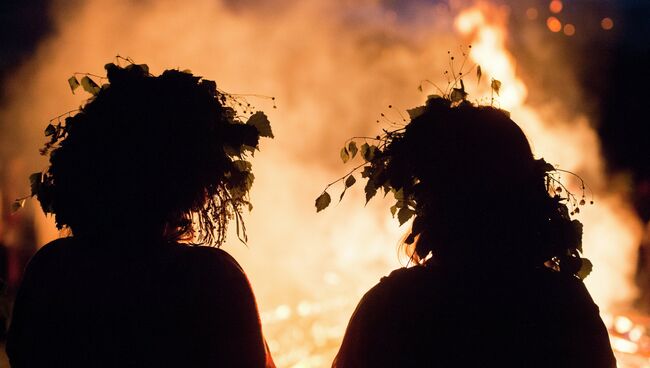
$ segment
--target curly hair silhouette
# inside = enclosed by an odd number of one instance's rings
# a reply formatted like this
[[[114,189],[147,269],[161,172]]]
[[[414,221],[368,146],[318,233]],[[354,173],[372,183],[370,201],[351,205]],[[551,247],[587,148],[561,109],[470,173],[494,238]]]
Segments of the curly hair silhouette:
[[[159,234],[164,232],[172,239],[192,236],[193,230],[192,221],[197,220],[203,241],[217,245],[223,241],[228,220],[246,202],[240,187],[247,191],[252,181],[249,167],[242,167],[240,159],[242,147],[257,148],[260,135],[255,126],[239,121],[233,109],[225,105],[227,95],[217,90],[214,83],[186,72],[167,70],[159,76],[150,75],[147,69],[134,64],[124,68],[108,63],[107,72],[109,82],[76,114],[66,119],[62,137],[51,154],[51,165],[36,194],[45,211],[54,213],[58,227],[68,226],[76,234],[119,232],[141,234],[146,233]],[[227,153],[228,149],[235,150],[236,154]],[[211,238],[216,230],[216,240]]]

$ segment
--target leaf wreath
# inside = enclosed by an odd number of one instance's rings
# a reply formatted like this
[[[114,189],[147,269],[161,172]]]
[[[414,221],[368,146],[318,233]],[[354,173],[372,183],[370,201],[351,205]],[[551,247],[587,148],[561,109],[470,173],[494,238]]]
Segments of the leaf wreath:
[[[327,185],[315,203],[318,213],[332,203],[327,189],[339,182],[344,182],[344,188],[340,196],[341,200],[349,187],[357,182],[354,174],[359,170],[362,178],[366,179],[364,190],[367,203],[381,191],[385,196],[392,192],[395,202],[390,208],[391,215],[398,218],[400,226],[414,218],[411,230],[404,243],[413,244],[425,227],[420,206],[416,194],[418,178],[404,179],[410,175],[400,172],[389,172],[388,168],[396,147],[402,144],[408,124],[401,125],[392,122],[393,130],[383,129],[383,133],[375,137],[351,137],[340,150],[340,157],[344,163],[352,161],[360,150],[362,162],[341,177]],[[549,246],[556,249],[555,256],[548,260],[546,266],[584,279],[591,272],[592,264],[588,259],[581,257],[582,249],[582,224],[570,216],[580,213],[580,207],[586,204],[586,187],[583,180],[576,174],[559,169],[542,159],[535,160],[539,177],[544,177],[547,192],[548,222],[553,231],[543,235]],[[411,121],[417,118],[433,106],[442,105],[450,108],[473,105],[468,99],[463,80],[459,78],[450,85],[441,95],[429,95],[425,105],[406,110]],[[563,185],[559,177],[559,173],[567,173],[575,176],[581,184],[582,195],[579,199]],[[501,81],[491,80],[491,89],[498,95],[501,88]],[[482,72],[478,65],[476,77],[480,80]],[[420,255],[423,260],[426,255]]]
[[[183,214],[181,223],[171,224],[185,233],[194,233],[195,219],[198,224],[198,240],[211,245],[220,246],[225,240],[228,221],[234,219],[237,226],[237,235],[241,241],[246,242],[247,238],[242,212],[244,208],[253,209],[249,199],[249,194],[254,178],[248,156],[253,155],[258,146],[260,137],[274,138],[269,120],[264,112],[258,111],[246,100],[246,96],[230,94],[219,89],[214,81],[195,76],[189,71],[167,70],[160,77],[152,76],[147,65],[134,63],[131,59],[118,57],[117,63],[105,64],[106,77],[85,73],[76,73],[67,80],[69,86],[73,94],[80,87],[92,95],[84,106],[77,110],[69,111],[52,119],[45,129],[44,133],[48,140],[40,151],[41,155],[48,155],[52,163],[52,155],[68,142],[70,132],[79,124],[86,123],[76,118],[85,113],[86,107],[116,86],[130,78],[158,78],[165,77],[180,84],[195,86],[209,95],[215,106],[215,111],[221,111],[219,118],[211,122],[220,133],[220,142],[208,143],[212,145],[220,144],[221,155],[218,159],[224,170],[217,183],[205,183],[206,200],[181,210]],[[13,211],[23,207],[27,198],[36,196],[45,214],[55,214],[58,229],[69,225],[69,221],[57,211],[56,185],[56,174],[51,165],[46,170],[32,174],[29,178],[31,190],[30,196],[18,199],[12,204]],[[119,65],[119,61],[126,61],[127,65],[123,67]]]

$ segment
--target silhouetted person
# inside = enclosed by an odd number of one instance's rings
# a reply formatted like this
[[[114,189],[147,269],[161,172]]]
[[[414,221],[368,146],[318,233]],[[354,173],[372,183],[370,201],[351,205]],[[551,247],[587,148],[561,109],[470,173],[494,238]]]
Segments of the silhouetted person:
[[[30,261],[16,300],[6,351],[14,367],[274,367],[265,345],[255,299],[247,278],[238,263],[218,247],[223,240],[228,220],[240,216],[241,206],[247,205],[247,194],[252,178],[249,165],[240,159],[245,151],[257,147],[260,133],[254,125],[242,123],[230,107],[233,97],[217,90],[214,83],[184,72],[168,70],[159,76],[151,76],[143,66],[131,65],[124,68],[107,64],[109,84],[61,126],[48,127],[46,135],[53,137],[45,150],[51,150],[49,170],[33,180],[34,190],[44,210],[55,215],[57,226],[69,228],[74,235],[47,243]],[[212,247],[178,243],[194,236]]]
[[[466,102],[455,108],[448,99],[431,98],[421,114],[387,140],[387,145],[372,161],[370,178],[404,193],[405,201],[402,206],[412,206],[416,212],[412,233],[405,242],[411,242],[413,267],[395,270],[364,295],[349,323],[342,345],[333,365],[337,368],[398,367],[616,367],[607,333],[598,310],[581,280],[576,276],[581,260],[577,251],[581,240],[581,224],[570,219],[566,206],[550,192],[546,182],[554,168],[541,160],[535,160],[528,142],[520,128],[502,111],[489,107],[476,107]]]

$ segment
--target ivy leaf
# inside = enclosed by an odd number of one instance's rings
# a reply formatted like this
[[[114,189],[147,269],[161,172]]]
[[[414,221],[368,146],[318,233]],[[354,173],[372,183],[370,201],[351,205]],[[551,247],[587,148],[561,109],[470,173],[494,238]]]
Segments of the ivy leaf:
[[[408,113],[411,120],[412,120],[418,117],[424,113],[425,109],[424,105],[410,109],[408,109],[407,112]]]
[[[36,195],[39,191],[42,181],[43,175],[41,172],[37,172],[30,175],[29,177],[31,193],[32,196]]]
[[[345,182],[345,187],[348,188],[355,184],[356,182],[356,180],[354,176],[353,175],[349,175]]]
[[[45,134],[45,136],[50,136],[54,135],[57,131],[56,127],[51,124],[49,124],[46,128],[44,132]]]
[[[493,79],[491,83],[491,87],[494,92],[498,95],[499,95],[500,89],[502,85],[502,84],[499,80]]]
[[[274,138],[271,127],[270,122],[267,116],[263,112],[259,111],[251,115],[246,124],[254,126],[259,132],[260,136],[265,137]]]
[[[16,212],[25,206],[26,199],[24,198],[22,199],[18,199],[13,202],[11,206],[11,212],[14,213]]]
[[[365,166],[362,171],[361,173],[361,177],[364,178],[369,178],[373,175],[374,171],[372,167],[373,166]]]
[[[329,194],[325,191],[316,199],[315,204],[318,213],[319,212],[328,207],[331,202],[331,198]]]
[[[477,68],[477,73],[476,71],[477,79],[477,84],[479,84],[482,76],[482,70],[480,65],[478,65]]]
[[[378,147],[373,145],[371,146],[366,143],[363,144],[361,148],[361,152],[362,156],[365,160],[369,162],[373,160],[375,156],[378,149]]]
[[[350,187],[356,183],[356,180],[353,175],[349,175],[351,176],[348,176],[345,182],[345,187],[343,191],[340,196],[339,201],[340,202],[344,196],[344,195],[349,187]]]
[[[400,226],[404,224],[406,222],[414,215],[415,215],[415,211],[414,211],[407,207],[402,207],[397,213],[399,224],[400,222]]]
[[[237,160],[233,161],[233,166],[238,170],[241,172],[250,172],[252,169],[252,164],[249,162],[245,160]]]
[[[375,196],[377,192],[377,188],[372,180],[368,180],[368,181],[364,189],[364,191],[366,195],[366,204]]]
[[[343,163],[347,163],[348,160],[349,162],[350,156],[346,147],[343,147],[340,152],[340,158],[342,159]]]
[[[81,80],[81,85],[85,91],[93,95],[97,95],[100,91],[100,87],[91,79],[87,76],[84,76]]]
[[[68,79],[68,83],[73,94],[74,94],[75,90],[81,85],[75,76],[73,76]]]
[[[404,201],[404,193],[403,188],[398,189],[400,190],[394,191],[394,198],[398,201]]]
[[[354,158],[356,155],[358,151],[357,145],[356,142],[352,141],[348,144],[348,151],[351,157],[349,158]]]
[[[361,153],[361,156],[365,159],[363,160],[370,161],[365,157],[367,157],[370,147],[368,143],[364,143],[361,147],[360,149]]]
[[[453,88],[453,89],[450,95],[450,98],[452,102],[460,102],[465,100],[468,94],[465,91],[464,83],[462,79],[460,80],[461,88]]]
[[[582,263],[580,268],[577,273],[578,278],[579,277],[583,280],[591,273],[593,269],[593,265],[591,261],[586,258],[582,258]]]

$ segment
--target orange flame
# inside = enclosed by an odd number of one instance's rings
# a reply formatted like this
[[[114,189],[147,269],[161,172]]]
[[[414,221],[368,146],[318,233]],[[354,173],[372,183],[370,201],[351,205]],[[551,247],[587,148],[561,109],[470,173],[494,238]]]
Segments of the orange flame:
[[[594,199],[597,205],[582,212],[580,219],[586,227],[583,240],[586,256],[594,261],[595,267],[594,273],[587,278],[586,282],[595,299],[604,311],[630,305],[636,292],[632,277],[634,272],[636,253],[641,234],[640,224],[624,197],[620,193],[605,186],[607,179],[604,174],[599,141],[587,118],[583,116],[573,121],[564,121],[553,114],[554,110],[570,107],[532,106],[526,103],[528,89],[517,73],[515,60],[505,47],[507,31],[503,12],[487,5],[479,5],[461,12],[455,21],[455,27],[462,34],[471,39],[472,48],[469,57],[480,66],[486,75],[502,82],[499,100],[501,107],[511,112],[513,119],[520,124],[536,149],[538,155],[543,156],[563,169],[578,173],[594,187]],[[581,190],[573,184],[573,190]]]

